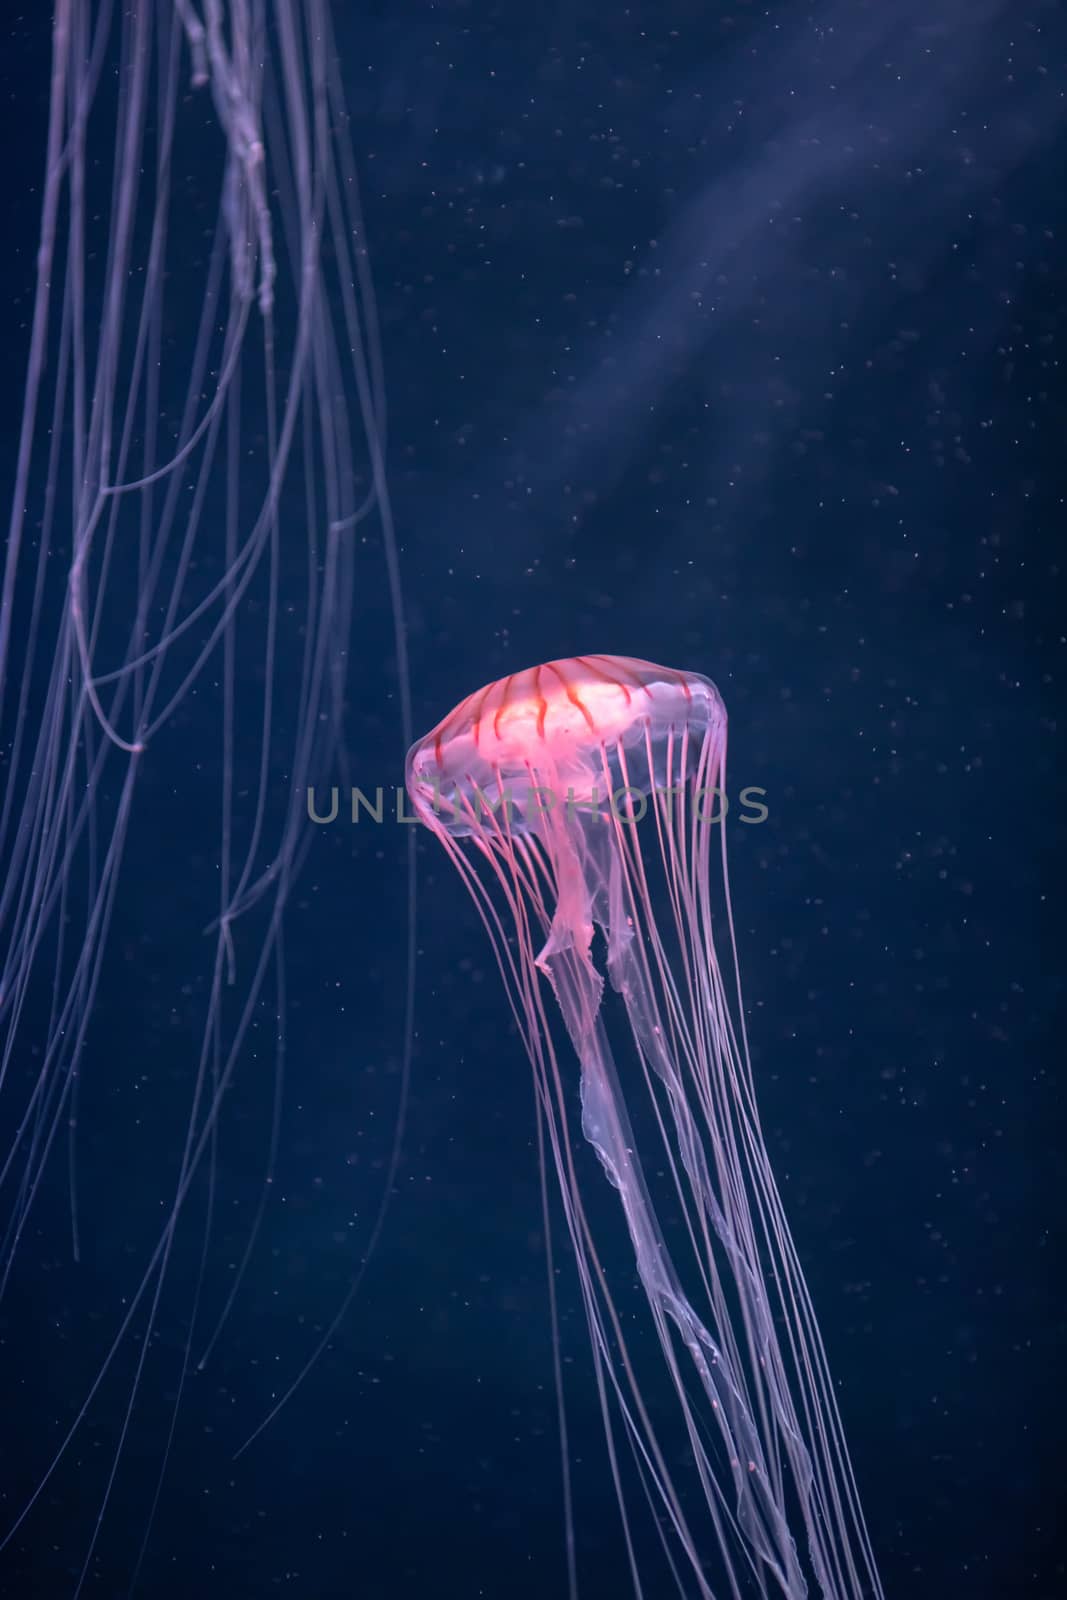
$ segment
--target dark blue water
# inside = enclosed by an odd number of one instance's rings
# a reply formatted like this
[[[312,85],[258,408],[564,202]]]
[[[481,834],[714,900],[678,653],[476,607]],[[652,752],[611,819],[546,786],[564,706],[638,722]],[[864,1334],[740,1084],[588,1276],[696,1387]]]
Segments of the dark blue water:
[[[1057,6],[665,4],[357,6],[337,21],[372,246],[390,404],[389,465],[405,587],[417,732],[481,683],[541,659],[593,651],[635,654],[713,676],[729,708],[731,785],[767,789],[767,823],[734,830],[731,865],[745,993],[765,1130],[824,1333],[886,1593],[901,1600],[1051,1600],[1062,1591],[1063,1162],[1057,1087],[1061,974],[1064,381],[1063,17]],[[545,1597],[564,1593],[558,1455],[530,1076],[473,908],[429,841],[421,842],[417,1034],[408,1125],[388,1223],[356,1302],[301,1389],[245,1455],[231,1458],[314,1348],[357,1270],[380,1194],[397,1105],[404,997],[404,829],[321,827],[294,902],[287,954],[290,1017],[280,1160],[261,1240],[212,1361],[188,1384],[138,1593],[155,1596]],[[150,771],[96,1016],[82,1110],[83,1261],[71,1262],[63,1181],[42,1204],[27,1268],[0,1319],[11,1510],[83,1398],[125,1290],[158,1231],[156,1168],[175,1158],[208,967],[198,886],[213,872],[216,772],[201,791],[199,760],[215,729],[193,700]],[[119,1372],[0,1566],[0,1593],[60,1597],[80,1567],[128,1391]],[[164,1313],[86,1594],[125,1595],[172,1409],[199,1239],[176,1258],[174,1307]],[[361,549],[346,741],[354,782],[399,783],[403,748],[381,542],[371,528]],[[584,1596],[628,1593],[576,1286],[563,1256],[560,1285]],[[260,1190],[272,1100],[253,1046],[242,1061],[219,1159],[221,1206],[209,1293],[218,1308]],[[36,240],[36,166],[5,183],[3,447],[10,470]],[[0,70],[4,122],[39,159],[47,94],[47,18],[13,23]]]

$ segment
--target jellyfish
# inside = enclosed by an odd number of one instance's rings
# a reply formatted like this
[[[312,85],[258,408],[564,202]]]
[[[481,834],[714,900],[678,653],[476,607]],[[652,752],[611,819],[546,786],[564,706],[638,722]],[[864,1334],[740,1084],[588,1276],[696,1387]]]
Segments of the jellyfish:
[[[305,791],[341,758],[347,670],[360,649],[360,592],[391,598],[401,725],[409,718],[399,577],[385,473],[385,397],[370,262],[338,47],[327,0],[55,0],[46,143],[25,181],[40,185],[40,231],[26,343],[25,385],[0,590],[0,1284],[6,1329],[38,1324],[41,1262],[86,1263],[59,1311],[84,1365],[53,1400],[47,1379],[52,1339],[25,1334],[31,1390],[55,1422],[7,1450],[0,1561],[9,1593],[39,1581],[17,1565],[64,1485],[69,1511],[43,1542],[75,1595],[87,1579],[124,1594],[141,1571],[183,1402],[230,1316],[265,1216],[285,1116],[286,924],[293,888],[310,847]],[[243,1238],[219,1254],[226,1092],[239,1084],[262,1129],[256,1198],[242,1208]],[[70,1448],[103,1419],[111,1441],[87,1474]],[[111,1162],[87,1165],[85,1124],[104,1119]],[[108,1269],[121,1276],[108,1316],[92,1285]],[[99,1014],[123,1014],[120,1050]],[[150,906],[137,878],[158,863]],[[177,1351],[159,1335],[180,1326]],[[107,1516],[116,1493],[127,1515]]]
[[[727,713],[708,678],[619,656],[584,656],[516,672],[471,694],[408,753],[405,781],[416,815],[439,840],[473,898],[490,941],[534,1078],[543,1145],[551,1154],[589,1332],[608,1451],[635,1592],[642,1589],[630,1504],[634,1481],[658,1513],[657,1523],[680,1593],[858,1599],[882,1594],[816,1317],[767,1155],[744,1022],[724,843]],[[571,1133],[576,1119],[618,1199],[670,1396],[670,1424],[651,1403],[618,1289],[597,1239]],[[683,1459],[663,1441],[667,1426],[681,1429]],[[577,1087],[565,1064],[565,1039],[578,1063]],[[572,1531],[567,1542],[571,1593],[576,1587]],[[668,1245],[665,1206],[674,1223]]]

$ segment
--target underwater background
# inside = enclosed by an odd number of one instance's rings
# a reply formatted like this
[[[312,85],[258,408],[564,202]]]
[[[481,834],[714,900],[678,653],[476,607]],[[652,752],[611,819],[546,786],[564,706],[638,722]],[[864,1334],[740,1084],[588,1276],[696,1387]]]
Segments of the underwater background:
[[[1063,12],[1053,4],[590,4],[475,3],[338,5],[335,19],[366,213],[389,400],[388,469],[400,552],[417,734],[482,683],[537,661],[587,652],[631,654],[710,675],[730,712],[729,790],[766,789],[766,822],[728,829],[741,970],[764,1131],[822,1328],[885,1593],[897,1600],[1052,1600],[1064,1591],[1061,1053],[1063,550],[1067,290]],[[401,1154],[386,1223],[352,1306],[299,1389],[244,1454],[233,1457],[308,1359],[359,1270],[385,1181],[401,1086],[409,828],[388,816],[404,757],[393,630],[380,537],[361,528],[341,784],[386,790],[386,820],[319,825],[286,921],[287,1044],[277,1164],[262,1233],[205,1370],[188,1377],[137,1593],[158,1597],[311,1596],[517,1600],[565,1593],[559,1457],[530,1074],[475,910],[434,842],[420,838],[415,1052]],[[44,1193],[1,1313],[3,1508],[19,1510],[92,1383],[126,1291],[159,1229],[159,1171],[177,1160],[211,957],[203,934],[217,861],[218,722],[194,693],[150,752],[82,1076],[79,1143],[82,1260],[72,1261],[63,1181]],[[5,364],[0,433],[5,488],[12,471],[32,291],[48,88],[48,7],[2,22]],[[200,1243],[179,1249],[85,1594],[127,1594],[173,1409]],[[65,1596],[79,1573],[129,1392],[128,1362],[103,1387],[73,1448],[0,1560],[0,1596]],[[629,1593],[577,1286],[562,1246],[558,1267],[583,1596]],[[252,1040],[236,1077],[217,1155],[217,1238],[206,1290],[217,1315],[261,1192],[273,1105],[273,1066]],[[620,1235],[606,1258],[624,1284],[633,1270]],[[240,690],[252,725],[261,692],[252,666]],[[254,961],[254,920],[236,957]]]

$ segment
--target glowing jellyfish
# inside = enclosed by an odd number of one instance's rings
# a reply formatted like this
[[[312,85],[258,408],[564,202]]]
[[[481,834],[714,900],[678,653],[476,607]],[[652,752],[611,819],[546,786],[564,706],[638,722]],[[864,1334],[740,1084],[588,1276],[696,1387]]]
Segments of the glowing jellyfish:
[[[635,1478],[660,1510],[669,1556],[682,1593],[803,1596],[810,1591],[838,1600],[881,1594],[819,1331],[761,1134],[741,1008],[719,797],[725,793],[726,713],[718,691],[708,679],[624,657],[594,656],[557,661],[509,676],[470,695],[408,754],[407,787],[419,817],[439,838],[473,897],[489,936],[535,1076],[537,1095],[580,1277],[612,1467],[636,1591],[641,1592],[620,1439],[630,1440]],[[689,1449],[682,1468],[669,1458],[636,1372],[617,1298],[593,1236],[569,1135],[574,1089],[554,1043],[545,985],[552,990],[580,1067],[581,1125],[621,1203],[638,1273]],[[652,1196],[653,1176],[682,1222],[669,1251]],[[636,1147],[637,1095],[649,1145]],[[623,1071],[616,1064],[615,1032],[623,1034]]]
[[[0,1560],[21,1560],[16,1535],[36,1505],[79,1593],[88,1573],[111,1592],[129,1592],[129,1575],[92,1565],[139,1401],[163,1395],[173,1414],[230,1313],[264,1214],[278,1140],[286,1024],[283,918],[310,840],[304,795],[334,763],[358,618],[357,563],[369,529],[378,521],[393,608],[402,726],[409,719],[404,634],[384,461],[385,407],[381,356],[342,71],[327,0],[138,0],[132,4],[54,0],[47,144],[26,183],[40,181],[41,220],[11,509],[0,579],[0,1292],[9,1326],[20,1297],[37,1319],[32,1274],[52,1252],[77,1260],[102,1234],[130,1259],[109,1325],[62,1306],[88,1370],[80,1391],[51,1397],[45,1358],[31,1374],[57,1427],[6,1453],[23,1473],[17,1490],[5,1481]],[[267,1099],[261,1188],[225,1288],[214,1275],[218,1141],[228,1136],[222,1097],[251,1056],[257,1068],[243,1080]],[[136,1582],[161,1492],[172,1427],[155,1428],[152,1454],[130,1471],[144,1527],[118,1516],[114,1543]],[[115,1217],[109,1171],[86,1183],[78,1113],[104,1104],[114,1171],[125,1170],[122,1128],[143,1186]],[[185,1051],[184,1071],[158,1073],[147,998],[162,983]],[[117,1056],[100,1024],[101,996],[121,985],[138,1038]],[[95,1476],[66,1455],[76,1434],[103,1414],[112,1427]],[[128,858],[147,855],[172,875],[146,911]],[[157,1142],[121,1110],[142,1087],[160,1113]],[[159,795],[180,796],[183,814],[170,837],[156,833]],[[181,1348],[160,1359],[160,1320],[185,1329]],[[160,1222],[148,1242],[137,1230],[137,1211]],[[78,1490],[60,1493],[54,1480],[64,1462]],[[69,1507],[58,1528],[43,1490]]]

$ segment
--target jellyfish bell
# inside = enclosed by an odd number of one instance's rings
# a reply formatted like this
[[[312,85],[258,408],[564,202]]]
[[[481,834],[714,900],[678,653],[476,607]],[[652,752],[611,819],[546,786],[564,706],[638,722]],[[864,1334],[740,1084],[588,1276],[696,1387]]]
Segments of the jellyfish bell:
[[[587,902],[579,925],[588,943],[594,919],[607,928],[610,903],[619,888],[619,866],[609,838],[590,831],[593,826],[632,825],[646,817],[649,800],[698,772],[703,779],[721,772],[725,757],[726,712],[715,685],[699,674],[675,672],[635,658],[588,656],[550,662],[499,680],[471,694],[408,754],[408,787],[419,814],[454,838],[470,837],[502,847],[507,841],[534,836],[558,868],[566,862],[570,872],[555,871],[559,905],[551,938],[537,960],[543,966],[552,950],[573,938],[579,901]]]
[[[698,674],[675,672],[635,658],[592,656],[549,662],[497,681],[471,694],[409,752],[408,785],[416,806],[447,813],[446,826],[454,837],[473,832],[479,805],[508,803],[508,812],[521,832],[536,831],[536,818],[559,805],[593,807],[599,817],[624,788],[644,792],[666,779],[665,748],[668,740],[674,753],[676,781],[684,775],[684,764],[710,729],[725,739],[726,712],[714,683]]]
[[[636,1592],[643,1587],[631,1525],[633,1493],[616,1444],[626,1437],[643,1497],[658,1507],[670,1566],[682,1592],[805,1596],[850,1600],[881,1594],[821,1338],[763,1141],[745,1033],[722,827],[705,797],[725,790],[726,712],[711,680],[627,657],[584,656],[515,673],[472,694],[409,752],[406,783],[417,814],[443,845],[468,888],[486,928],[534,1074],[542,1148],[551,1152],[590,1334],[608,1452]],[[647,1397],[586,1204],[586,1188],[569,1135],[575,1117],[619,1196],[638,1275],[669,1381],[673,1426],[683,1430],[685,1465],[662,1441],[664,1422]],[[547,981],[580,1067],[576,1108],[572,1074],[563,1069],[543,990]],[[671,1248],[659,1217],[665,1203],[671,1206]]]

